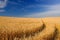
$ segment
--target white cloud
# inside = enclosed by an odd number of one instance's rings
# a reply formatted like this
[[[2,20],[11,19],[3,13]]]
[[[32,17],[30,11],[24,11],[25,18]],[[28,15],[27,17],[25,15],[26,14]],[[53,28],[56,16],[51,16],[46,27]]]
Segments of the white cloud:
[[[5,1],[0,1],[0,8],[4,8],[6,6],[7,0],[3,0]]]
[[[45,17],[56,16],[60,16],[60,4],[55,4],[57,5],[43,5],[48,8],[45,10],[48,10],[43,12],[37,13],[33,13],[29,15],[24,16],[27,17]]]

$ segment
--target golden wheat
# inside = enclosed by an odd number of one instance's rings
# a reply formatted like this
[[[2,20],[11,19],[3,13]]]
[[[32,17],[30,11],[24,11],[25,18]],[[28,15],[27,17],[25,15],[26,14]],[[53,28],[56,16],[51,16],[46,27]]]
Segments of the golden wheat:
[[[55,25],[49,24],[47,24],[46,27],[47,28],[45,28],[40,32],[36,33],[35,36],[30,35],[29,37],[24,37],[21,39],[20,40],[53,40],[54,36],[56,32],[56,30]],[[20,39],[18,38],[14,40],[18,40]],[[48,26],[49,26],[49,27],[48,28]]]
[[[55,25],[50,24],[46,24],[46,28],[40,33],[39,32],[37,36],[36,34],[36,38],[33,39],[38,40],[52,40],[56,31]]]
[[[60,17],[51,17],[51,18],[48,17],[48,18],[42,18],[42,20],[41,20],[41,18],[17,18],[17,17],[0,17],[0,40],[60,40]],[[42,22],[42,21],[44,21]]]
[[[45,24],[46,23],[52,23],[56,25],[57,30],[57,34],[55,40],[60,40],[60,17],[49,17],[47,18],[42,18]]]
[[[7,39],[12,40],[15,36],[20,37],[24,35],[28,35],[27,36],[30,34],[34,33],[39,30],[42,30],[43,26],[43,24],[40,20],[42,19],[39,20],[37,19],[33,19],[31,20],[32,19],[21,18],[20,21],[17,21],[16,17],[15,19],[14,17],[12,22],[12,19],[8,18],[8,19],[3,17],[1,18],[0,19],[1,19],[0,22],[0,40],[4,40]],[[35,21],[34,22],[34,20],[35,20]],[[36,20],[37,20],[37,21],[36,22]]]

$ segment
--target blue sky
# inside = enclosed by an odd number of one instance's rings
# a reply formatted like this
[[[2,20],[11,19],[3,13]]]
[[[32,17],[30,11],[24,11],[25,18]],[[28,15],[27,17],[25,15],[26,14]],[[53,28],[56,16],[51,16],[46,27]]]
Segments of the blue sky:
[[[50,17],[55,16],[60,16],[60,0],[6,0],[4,1],[6,2],[1,2],[5,0],[1,0],[0,0],[0,16],[8,16],[21,17],[48,17],[52,16]]]

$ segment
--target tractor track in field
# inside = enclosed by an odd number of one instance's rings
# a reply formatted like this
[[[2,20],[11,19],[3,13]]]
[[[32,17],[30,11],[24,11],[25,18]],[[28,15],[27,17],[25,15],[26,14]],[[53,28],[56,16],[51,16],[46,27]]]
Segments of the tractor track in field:
[[[17,37],[17,39],[15,38],[15,40],[19,40],[20,39],[20,40],[24,40],[27,39],[27,40],[54,40],[55,37],[57,33],[57,29],[56,28],[53,28],[54,30],[52,30],[53,32],[48,35],[46,35],[47,37],[44,37],[44,36],[39,36],[39,35],[42,35],[43,31],[46,29],[45,24],[43,24],[44,27],[42,28],[42,30],[39,30],[34,33],[28,35],[26,34],[26,36],[24,37],[19,38]],[[40,37],[43,37],[41,39],[39,39]],[[30,36],[32,37],[29,39]],[[36,37],[39,37],[38,39]],[[49,31],[47,30],[47,31]],[[38,35],[38,34],[40,34]],[[32,39],[32,38],[34,38]],[[52,27],[51,27],[52,28]],[[48,34],[48,33],[47,33]],[[24,39],[25,38],[25,39]],[[36,38],[36,39],[35,39]]]

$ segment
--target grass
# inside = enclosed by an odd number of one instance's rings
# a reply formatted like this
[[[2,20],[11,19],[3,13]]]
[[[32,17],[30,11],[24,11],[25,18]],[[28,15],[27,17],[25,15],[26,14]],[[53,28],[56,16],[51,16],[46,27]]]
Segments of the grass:
[[[60,40],[60,17],[56,17],[46,18],[23,18],[9,17],[0,17],[0,40]],[[42,21],[43,21],[43,22],[42,23]]]

